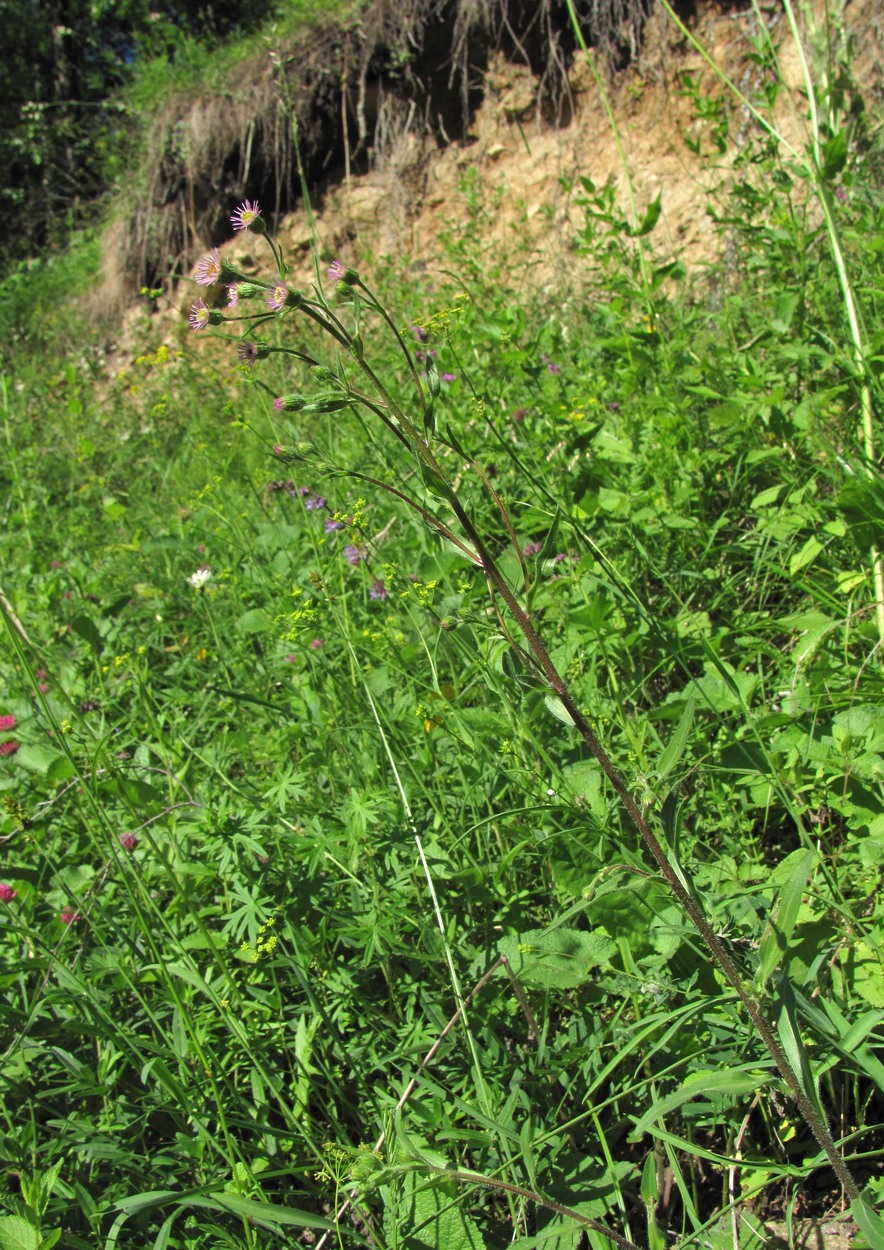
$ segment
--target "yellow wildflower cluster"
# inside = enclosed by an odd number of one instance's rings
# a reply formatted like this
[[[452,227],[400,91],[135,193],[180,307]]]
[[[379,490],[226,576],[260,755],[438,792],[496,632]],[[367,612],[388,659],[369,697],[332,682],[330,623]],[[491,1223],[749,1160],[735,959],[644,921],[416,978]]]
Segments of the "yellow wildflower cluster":
[[[470,298],[468,294],[460,293],[452,306],[440,310],[428,317],[417,318],[415,323],[424,333],[426,340],[436,340],[449,338],[456,328],[463,315]],[[407,338],[411,327],[405,327],[402,331],[403,337]]]
[[[401,592],[403,597],[414,596],[421,607],[432,607],[435,597],[435,591],[439,583],[437,579],[425,582],[417,581],[412,583]]]
[[[290,613],[278,615],[274,620],[274,624],[287,626],[280,635],[283,640],[289,642],[296,642],[302,631],[315,623],[319,615],[319,607],[313,600],[298,606]],[[305,594],[301,588],[295,587],[291,593],[292,597],[297,599]]]
[[[201,501],[216,490],[222,479],[221,475],[216,475],[198,492],[196,497],[197,501]]]
[[[154,354],[142,355],[136,358],[135,363],[139,365],[145,365],[149,367],[157,367],[167,363],[170,357],[170,353],[169,348],[165,345],[161,345]],[[177,353],[179,357],[183,353]]]
[[[257,963],[261,956],[269,957],[273,954],[278,944],[278,938],[272,931],[276,919],[272,917],[258,928],[258,937],[254,949],[247,940],[243,940],[239,948],[240,954],[250,959],[252,963]]]
[[[586,408],[594,406],[598,404],[598,399],[595,397],[591,397],[583,404],[578,404],[569,411],[563,404],[561,407],[561,412],[567,412],[567,416],[569,420],[576,422],[582,421],[586,419]]]

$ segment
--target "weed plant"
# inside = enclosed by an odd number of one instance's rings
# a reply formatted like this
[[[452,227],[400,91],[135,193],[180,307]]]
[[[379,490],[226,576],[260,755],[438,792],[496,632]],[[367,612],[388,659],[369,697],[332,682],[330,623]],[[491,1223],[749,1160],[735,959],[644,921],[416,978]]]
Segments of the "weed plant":
[[[584,178],[573,189],[585,223],[574,243],[575,296],[554,308],[518,289],[512,259],[488,260],[468,232],[451,229],[446,277],[354,258],[372,296],[343,264],[278,310],[267,307],[279,270],[218,324],[198,304],[186,349],[149,343],[130,370],[109,380],[88,348],[47,370],[20,358],[3,381],[3,704],[0,708],[0,980],[4,1006],[0,1156],[9,1161],[0,1245],[124,1248],[297,1245],[406,1247],[749,1246],[769,1210],[796,1217],[841,1209],[841,1186],[741,1003],[647,854],[634,824],[486,574],[493,561],[702,912],[868,1198],[881,1199],[884,717],[870,550],[881,542],[884,493],[858,430],[865,386],[880,412],[881,196],[871,135],[831,175],[840,241],[863,311],[870,369],[857,373],[838,274],[811,199],[762,139],[746,154],[729,200],[712,207],[739,263],[725,281],[654,262],[642,241],[655,222],[623,219],[611,191]],[[856,1247],[877,1241],[875,1216],[857,1203]],[[419,422],[453,497],[416,446],[407,421]],[[385,387],[359,404],[363,360]],[[464,189],[481,212],[480,179]]]

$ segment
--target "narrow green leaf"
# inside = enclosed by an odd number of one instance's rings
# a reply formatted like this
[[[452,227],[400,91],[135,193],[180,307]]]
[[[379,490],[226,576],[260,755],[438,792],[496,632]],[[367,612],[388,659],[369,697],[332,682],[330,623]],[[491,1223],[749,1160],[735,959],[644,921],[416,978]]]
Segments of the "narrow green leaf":
[[[809,1058],[798,1028],[794,993],[788,979],[784,974],[779,985],[779,1009],[777,1019],[777,1030],[787,1058],[800,1083],[802,1090],[814,1107],[823,1122],[825,1122],[825,1116],[820,1102],[816,1079],[813,1074]]]
[[[167,1250],[172,1230],[174,1223],[180,1212],[176,1210],[171,1213],[164,1222],[159,1231],[155,1240],[152,1250]]]
[[[641,221],[637,228],[627,231],[631,237],[641,237],[647,235],[653,230],[660,218],[662,209],[661,195],[659,195],[649,204]]]
[[[760,943],[758,968],[755,977],[756,989],[761,992],[772,974],[786,956],[790,938],[797,920],[801,901],[814,860],[814,853],[808,849],[800,857],[774,903]]]
[[[428,354],[426,362],[426,375],[427,386],[431,401],[434,401],[439,395],[441,391],[441,384],[437,365],[435,359]]]
[[[650,1151],[645,1160],[642,1172],[641,1187],[641,1195],[646,1208],[648,1239],[649,1250],[663,1250],[665,1243],[665,1239],[657,1223],[655,1216],[657,1202],[659,1197],[658,1193],[656,1156],[654,1151]]]
[[[695,699],[692,694],[688,699],[677,726],[670,740],[660,756],[656,769],[657,775],[661,779],[673,769],[680,760],[686,747],[693,721],[695,708]]]
[[[332,1230],[336,1227],[331,1221],[296,1208],[285,1207],[228,1193],[218,1193],[204,1197],[195,1197],[185,1200],[185,1204],[207,1209],[228,1212],[261,1223],[313,1229]]]
[[[711,1094],[728,1095],[738,1098],[757,1091],[767,1081],[767,1077],[756,1069],[749,1071],[724,1069],[720,1070],[705,1070],[692,1073],[678,1089],[658,1100],[636,1123],[630,1136],[630,1140],[636,1140],[656,1121],[690,1100]]]

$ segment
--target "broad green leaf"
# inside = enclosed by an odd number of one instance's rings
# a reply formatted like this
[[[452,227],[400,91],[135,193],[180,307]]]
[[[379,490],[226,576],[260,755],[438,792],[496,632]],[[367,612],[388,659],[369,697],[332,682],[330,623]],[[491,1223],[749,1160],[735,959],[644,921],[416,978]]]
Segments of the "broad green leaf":
[[[418,1173],[409,1173],[403,1178],[401,1194],[394,1213],[389,1207],[385,1213],[385,1221],[389,1227],[395,1217],[395,1229],[389,1228],[401,1250],[484,1250],[485,1243],[477,1226],[464,1209],[469,1193],[468,1188],[449,1181],[426,1182]]]
[[[247,611],[237,618],[235,626],[238,632],[248,634],[266,632],[272,628],[272,621],[270,615],[263,609],[257,608]]]
[[[750,1071],[723,1069],[719,1070],[705,1070],[692,1073],[678,1089],[659,1099],[636,1123],[630,1136],[630,1140],[636,1140],[658,1120],[685,1103],[699,1097],[706,1097],[711,1094],[741,1098],[748,1094],[756,1092],[768,1079],[765,1074],[755,1069]]]
[[[824,545],[815,537],[811,536],[805,542],[800,550],[790,559],[789,570],[791,576],[810,565],[824,549]]]
[[[548,710],[561,722],[573,728],[575,727],[573,719],[570,713],[560,698],[556,693],[547,693],[544,697],[544,701]]]
[[[822,153],[822,174],[828,180],[833,179],[844,168],[847,158],[847,140],[844,130],[839,130],[825,142]]]
[[[521,981],[557,988],[572,988],[586,982],[593,970],[607,963],[617,951],[617,944],[603,928],[587,932],[561,927],[551,930],[531,930],[517,937],[504,937],[498,945],[498,952],[506,956],[514,975]]]
[[[583,1232],[580,1224],[575,1220],[557,1216],[542,1230],[532,1235],[508,1242],[508,1250],[575,1250],[582,1244]]]
[[[868,1191],[864,1191],[860,1196],[851,1202],[851,1211],[859,1229],[868,1242],[871,1250],[884,1250],[884,1220],[875,1208]]]
[[[0,1216],[0,1250],[37,1250],[41,1239],[37,1230],[23,1217],[16,1215]]]
[[[785,957],[790,939],[797,919],[801,901],[814,860],[814,853],[809,849],[801,854],[790,875],[782,887],[772,909],[760,943],[758,965],[755,977],[757,991],[762,992],[771,975]]]
[[[68,764],[67,758],[59,754],[48,746],[36,743],[25,743],[16,754],[14,758],[16,764],[38,774],[45,775],[54,770],[57,763],[59,771],[64,771],[64,764]]]

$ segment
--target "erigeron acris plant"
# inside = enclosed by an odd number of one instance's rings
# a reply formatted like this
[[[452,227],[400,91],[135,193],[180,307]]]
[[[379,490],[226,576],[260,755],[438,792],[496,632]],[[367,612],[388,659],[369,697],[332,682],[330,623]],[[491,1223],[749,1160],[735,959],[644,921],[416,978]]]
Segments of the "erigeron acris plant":
[[[273,448],[282,462],[302,461],[322,474],[345,475],[377,486],[407,504],[484,575],[492,599],[502,601],[522,636],[524,652],[547,688],[548,700],[562,719],[573,725],[598,763],[637,830],[655,868],[697,930],[716,966],[739,1000],[779,1071],[783,1088],[794,1101],[835,1172],[864,1228],[877,1219],[840,1153],[829,1128],[809,1068],[805,1071],[805,1052],[793,1020],[774,1026],[768,1018],[764,989],[784,955],[780,933],[769,923],[755,976],[740,966],[709,922],[690,879],[669,854],[651,824],[653,803],[632,794],[557,668],[525,605],[517,597],[452,481],[440,463],[439,448],[454,452],[462,464],[479,475],[500,513],[528,583],[527,568],[511,520],[486,475],[450,434],[436,429],[435,408],[445,375],[440,375],[431,349],[419,353],[426,374],[420,375],[410,346],[390,315],[355,270],[336,258],[327,268],[327,278],[334,286],[334,306],[318,281],[310,295],[289,285],[281,251],[269,236],[257,202],[245,201],[230,217],[235,230],[249,230],[265,239],[273,256],[276,275],[265,280],[241,274],[214,249],[199,259],[194,278],[203,287],[220,282],[228,285],[228,315],[198,300],[190,311],[190,323],[195,332],[230,321],[230,311],[249,325],[236,350],[239,363],[255,367],[272,353],[283,352],[311,368],[323,388],[308,398],[293,393],[275,397],[274,410],[310,416],[355,406],[384,427],[411,455],[426,493],[424,499],[415,499],[392,485],[329,462],[310,440]],[[262,324],[295,315],[309,318],[356,366],[364,382],[355,387],[339,369],[295,348],[268,345],[254,334]],[[394,336],[413,383],[415,417],[396,401],[372,366],[363,332],[369,318],[377,319],[383,331]],[[554,558],[558,524],[557,518],[537,555],[537,568]],[[242,312],[247,303],[263,299],[265,307],[250,317]],[[434,509],[440,503],[453,519],[442,520]],[[427,338],[419,326],[418,342]]]

